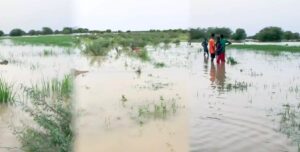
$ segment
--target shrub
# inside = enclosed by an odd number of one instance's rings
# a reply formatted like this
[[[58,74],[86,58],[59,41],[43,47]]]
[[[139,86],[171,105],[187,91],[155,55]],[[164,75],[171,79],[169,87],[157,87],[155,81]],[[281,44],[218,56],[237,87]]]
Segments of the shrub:
[[[96,56],[106,56],[109,51],[110,51],[111,47],[111,40],[100,38],[101,39],[93,40],[87,43],[84,50],[83,51],[84,54]]]
[[[74,134],[72,128],[72,104],[69,97],[72,90],[73,84],[72,86],[73,80],[70,76],[66,76],[62,81],[56,80],[49,82],[42,83],[42,86],[34,86],[31,88],[26,88],[25,90],[27,94],[30,98],[31,103],[29,107],[29,105],[22,104],[24,111],[32,117],[35,124],[30,126],[27,125],[17,133],[22,145],[22,149],[27,152],[41,152],[39,151],[48,152],[68,152],[72,151],[72,145],[74,138]],[[60,96],[63,95],[62,99]],[[63,92],[67,90],[64,94]]]

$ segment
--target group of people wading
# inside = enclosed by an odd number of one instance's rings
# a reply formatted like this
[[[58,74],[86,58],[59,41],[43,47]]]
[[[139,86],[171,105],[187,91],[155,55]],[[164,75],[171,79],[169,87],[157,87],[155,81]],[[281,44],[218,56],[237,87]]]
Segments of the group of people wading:
[[[221,63],[225,63],[225,52],[226,46],[230,45],[231,43],[231,42],[225,39],[223,34],[222,33],[219,37],[218,35],[216,41],[215,39],[215,35],[216,34],[212,33],[210,38],[208,42],[207,39],[204,39],[203,43],[202,41],[202,46],[204,50],[204,56],[208,58],[209,58],[209,54],[211,58],[211,62],[214,62],[215,57],[217,56],[217,64]]]

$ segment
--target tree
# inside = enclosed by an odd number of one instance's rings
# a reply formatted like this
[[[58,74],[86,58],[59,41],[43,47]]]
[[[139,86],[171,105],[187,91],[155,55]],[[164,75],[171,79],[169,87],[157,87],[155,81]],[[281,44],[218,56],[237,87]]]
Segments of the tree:
[[[64,27],[62,31],[63,34],[72,34],[73,33],[73,29],[70,27]]]
[[[106,33],[111,33],[112,32],[109,28],[108,30],[107,28]]]
[[[0,30],[0,37],[4,35],[4,32]]]
[[[28,33],[28,35],[37,35],[37,31],[33,30],[30,30]]]
[[[55,34],[60,34],[60,31],[59,30],[55,30],[54,33]]]
[[[300,34],[298,33],[294,33],[293,36],[295,40],[299,40],[300,38]]]
[[[241,40],[245,40],[247,36],[246,31],[244,29],[238,28],[238,30],[237,28],[235,32],[232,36],[232,39],[239,41]]]
[[[290,40],[294,39],[294,33],[290,31],[285,31],[283,35],[283,38],[286,40]]]
[[[207,30],[207,36],[208,38],[211,34],[212,33],[216,33],[214,34],[219,35],[223,34],[225,38],[230,38],[232,33],[232,30],[230,28],[222,27],[221,28],[217,27],[209,27]]]
[[[190,40],[199,40],[200,39],[207,38],[207,30],[206,29],[198,28],[196,29],[190,29]]]
[[[90,31],[86,28],[76,28],[78,29],[73,29],[73,32],[71,33],[88,33]]]
[[[267,27],[261,30],[260,31],[260,32],[255,35],[255,38],[259,40],[260,41],[264,42],[268,41],[273,42],[277,42],[282,40],[284,34],[283,30],[279,27]]]
[[[53,34],[53,30],[51,28],[47,27],[43,27],[42,30],[42,34],[44,35],[48,35]]]
[[[25,34],[26,33],[22,30],[18,28],[14,29],[8,34],[11,36],[21,36]]]

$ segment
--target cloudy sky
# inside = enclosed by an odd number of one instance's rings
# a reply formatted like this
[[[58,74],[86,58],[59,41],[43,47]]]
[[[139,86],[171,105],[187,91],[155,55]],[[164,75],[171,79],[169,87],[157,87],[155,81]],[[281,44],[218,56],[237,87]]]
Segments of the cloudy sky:
[[[16,27],[21,28],[27,31],[31,29],[39,29],[44,26],[48,26],[54,29],[60,29],[65,26],[78,27],[86,27],[92,29],[98,29],[103,30],[108,29],[119,30],[137,30],[158,29],[181,28],[197,27],[224,26],[234,29],[240,27],[245,28],[250,35],[255,33],[264,26],[279,26],[285,29],[300,32],[300,13],[296,11],[300,5],[300,0],[1,0],[0,7],[0,30],[7,32]]]

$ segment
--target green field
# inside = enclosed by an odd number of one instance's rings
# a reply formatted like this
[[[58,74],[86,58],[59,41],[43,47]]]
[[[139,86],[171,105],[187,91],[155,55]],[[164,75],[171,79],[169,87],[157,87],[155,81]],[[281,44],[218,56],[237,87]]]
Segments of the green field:
[[[24,44],[41,45],[51,45],[55,46],[70,47],[74,45],[74,36],[70,35],[56,35],[54,36],[37,36],[19,37],[12,37],[8,38],[10,39],[17,44]]]
[[[247,50],[262,51],[279,52],[285,52],[283,51],[290,52],[300,52],[300,46],[292,46],[276,45],[246,45],[239,44],[237,45],[232,45],[228,47],[231,48],[242,50]]]

